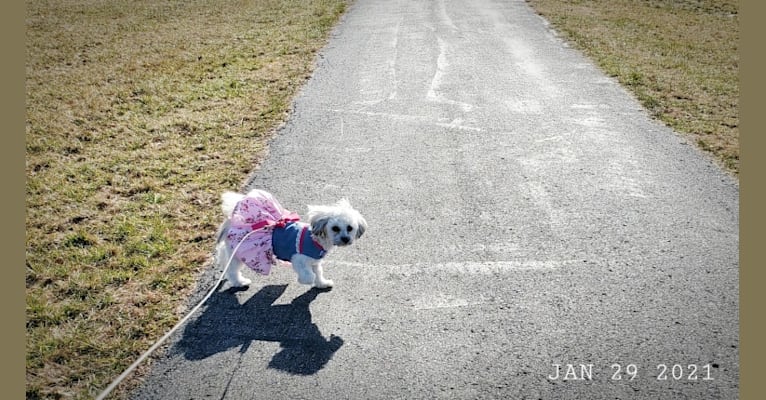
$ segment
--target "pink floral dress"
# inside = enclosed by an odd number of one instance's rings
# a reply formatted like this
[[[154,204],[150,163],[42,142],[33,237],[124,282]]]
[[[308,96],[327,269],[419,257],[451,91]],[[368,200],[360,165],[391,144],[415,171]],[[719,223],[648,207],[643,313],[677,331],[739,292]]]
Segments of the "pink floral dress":
[[[283,227],[287,224],[301,219],[298,215],[283,208],[279,203],[270,193],[258,190],[251,192],[237,204],[230,219],[230,224],[227,235],[228,242],[232,251],[236,249],[235,255],[239,260],[258,273],[266,275],[270,273],[271,267],[276,264],[277,260],[274,254],[272,240],[272,234],[275,227]]]

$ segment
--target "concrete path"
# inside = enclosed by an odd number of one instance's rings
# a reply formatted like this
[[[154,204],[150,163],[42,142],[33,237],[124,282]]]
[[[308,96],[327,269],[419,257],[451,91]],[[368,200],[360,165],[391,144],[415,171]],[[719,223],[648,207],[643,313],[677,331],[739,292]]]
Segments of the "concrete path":
[[[286,207],[305,215],[305,204],[333,202],[344,195],[366,216],[371,228],[355,247],[337,251],[327,259],[326,275],[337,283],[332,291],[322,292],[297,284],[293,271],[282,269],[265,278],[250,274],[255,283],[246,291],[220,289],[171,344],[133,399],[356,399],[511,398],[548,399],[732,399],[738,397],[738,241],[738,183],[678,135],[654,121],[623,88],[556,36],[523,0],[479,0],[391,1],[356,0],[319,58],[317,71],[295,102],[293,115],[271,144],[268,156],[251,183],[274,193]],[[220,271],[210,271],[199,285],[207,291]]]

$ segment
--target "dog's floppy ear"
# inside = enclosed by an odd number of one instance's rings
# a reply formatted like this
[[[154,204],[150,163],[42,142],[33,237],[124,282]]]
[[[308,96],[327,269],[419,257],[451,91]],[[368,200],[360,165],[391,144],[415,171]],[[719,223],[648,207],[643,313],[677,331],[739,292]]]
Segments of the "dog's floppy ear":
[[[357,223],[358,223],[357,231],[356,236],[357,239],[361,237],[365,232],[367,228],[367,223],[365,219],[360,215],[358,215]]]
[[[321,207],[313,206],[309,206],[308,218],[308,222],[311,228],[312,234],[318,237],[324,238],[327,236],[326,227],[330,219],[330,215]]]
[[[363,216],[356,210],[352,207],[348,199],[343,198],[338,201],[337,206],[347,210],[354,216],[357,227],[356,238],[358,239],[363,235],[367,228],[367,223]]]

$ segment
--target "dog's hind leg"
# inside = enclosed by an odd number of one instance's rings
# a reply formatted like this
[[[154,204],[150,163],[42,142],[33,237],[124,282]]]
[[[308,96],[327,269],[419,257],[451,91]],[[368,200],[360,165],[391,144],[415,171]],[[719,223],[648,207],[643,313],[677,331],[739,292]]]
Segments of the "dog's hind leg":
[[[227,279],[233,287],[243,287],[251,285],[251,280],[244,277],[241,272],[242,266],[241,262],[236,257],[232,257],[229,246],[223,241],[218,244],[218,263],[224,268],[226,268],[226,277]],[[230,262],[230,266],[225,264]]]
[[[242,287],[249,286],[252,281],[246,278],[242,275],[241,268],[241,264],[236,260],[232,262],[227,271],[227,279],[233,287]]]

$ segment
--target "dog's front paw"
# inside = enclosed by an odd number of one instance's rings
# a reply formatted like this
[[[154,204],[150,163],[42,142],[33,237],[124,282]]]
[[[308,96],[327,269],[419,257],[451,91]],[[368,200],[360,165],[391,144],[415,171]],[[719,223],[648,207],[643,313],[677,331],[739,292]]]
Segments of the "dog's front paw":
[[[318,280],[316,281],[314,286],[317,288],[321,289],[330,288],[334,286],[334,282],[331,280],[324,279],[322,280]]]
[[[315,275],[311,272],[310,271],[306,271],[298,274],[298,281],[299,283],[308,285],[313,283],[315,279]]]

